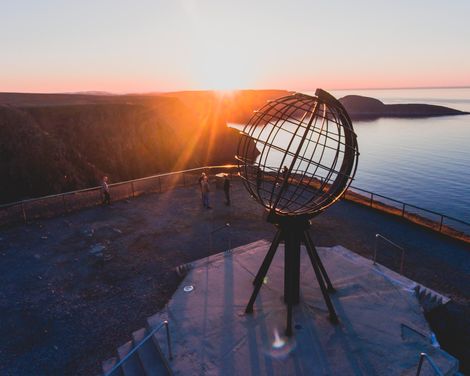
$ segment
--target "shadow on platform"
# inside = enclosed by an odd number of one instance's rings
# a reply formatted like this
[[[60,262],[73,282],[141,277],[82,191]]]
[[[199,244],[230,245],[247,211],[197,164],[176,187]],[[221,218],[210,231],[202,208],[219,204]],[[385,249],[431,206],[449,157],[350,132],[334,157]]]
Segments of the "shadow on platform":
[[[338,325],[332,325],[328,319],[328,312],[306,253],[302,249],[301,270],[301,303],[294,308],[294,335],[290,340],[284,337],[286,309],[282,299],[283,289],[283,250],[276,255],[256,302],[254,314],[248,315],[243,312],[253,287],[251,283],[269,246],[267,241],[258,241],[230,251],[199,260],[187,266],[186,277],[164,310],[149,319],[150,326],[168,318],[171,326],[174,358],[170,365],[176,375],[197,374],[206,375],[415,375],[420,352],[428,353],[445,374],[452,374],[458,370],[458,361],[444,351],[432,345],[431,332],[415,293],[416,283],[355,254],[340,246],[317,249],[337,291],[331,296],[340,320]],[[161,338],[162,345],[166,342]]]

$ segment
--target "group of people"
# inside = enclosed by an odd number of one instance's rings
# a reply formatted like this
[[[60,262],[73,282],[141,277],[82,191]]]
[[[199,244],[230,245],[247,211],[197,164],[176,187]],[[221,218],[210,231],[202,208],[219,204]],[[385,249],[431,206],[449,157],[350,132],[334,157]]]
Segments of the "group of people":
[[[198,181],[200,186],[202,202],[203,206],[208,209],[211,209],[210,202],[210,188],[208,176],[203,172],[200,177]],[[230,204],[230,185],[231,187],[229,176],[228,174],[225,174],[224,177],[223,187],[225,195],[226,201],[226,205],[229,206]]]
[[[202,203],[205,208],[211,209],[210,202],[210,188],[208,176],[203,172],[199,178],[199,182],[202,198]],[[110,192],[108,182],[108,177],[104,176],[102,180],[101,187],[103,201],[103,205],[109,205],[111,202]],[[231,187],[229,175],[225,173],[224,178],[223,187],[225,195],[226,201],[226,205],[229,206],[231,202],[230,201],[230,185]]]

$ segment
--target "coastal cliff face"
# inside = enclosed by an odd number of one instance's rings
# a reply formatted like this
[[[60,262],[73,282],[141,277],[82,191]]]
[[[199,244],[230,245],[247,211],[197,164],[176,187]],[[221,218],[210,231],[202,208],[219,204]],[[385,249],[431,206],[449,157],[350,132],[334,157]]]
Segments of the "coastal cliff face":
[[[20,108],[0,106],[0,173],[2,180],[0,195],[2,202],[95,186],[104,174],[108,174],[113,182],[147,176],[157,173],[206,165],[232,162],[238,141],[237,132],[228,128],[218,119],[210,116],[202,119],[195,115],[178,100],[166,99],[154,105],[116,104],[78,105]]]
[[[251,115],[252,111],[274,97],[286,94],[282,91],[249,92],[226,97],[210,92],[184,92],[159,95],[93,96],[88,95],[18,94],[0,94],[0,174],[2,181],[0,188],[0,203],[96,186],[104,174],[109,175],[111,182],[133,179],[163,172],[174,171],[200,166],[233,163],[238,143],[238,132],[225,126],[227,121],[243,121]]]

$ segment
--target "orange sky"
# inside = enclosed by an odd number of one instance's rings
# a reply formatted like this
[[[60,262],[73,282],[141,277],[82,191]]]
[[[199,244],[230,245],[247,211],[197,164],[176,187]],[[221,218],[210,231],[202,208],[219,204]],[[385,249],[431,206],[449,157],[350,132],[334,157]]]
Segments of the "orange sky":
[[[0,6],[0,36],[2,51],[0,62],[0,91],[59,92],[96,90],[122,93],[181,90],[255,88],[278,88],[294,90],[306,90],[321,87],[328,89],[398,87],[470,86],[470,49],[466,47],[470,38],[470,2],[461,0],[446,3],[432,0],[411,2],[405,1],[381,2],[366,0],[354,2],[342,1],[262,1],[252,2],[241,0],[236,2],[197,0],[158,1],[154,0],[129,1],[87,0],[77,2],[23,0],[4,2]]]

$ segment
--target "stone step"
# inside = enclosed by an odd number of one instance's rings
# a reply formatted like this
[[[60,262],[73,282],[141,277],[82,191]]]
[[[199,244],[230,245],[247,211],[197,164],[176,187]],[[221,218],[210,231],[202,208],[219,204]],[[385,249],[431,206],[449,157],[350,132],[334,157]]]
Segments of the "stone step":
[[[138,349],[137,353],[143,368],[146,376],[152,376],[169,375],[169,374],[164,362],[161,357],[161,354],[155,346],[153,340],[149,339]],[[144,328],[134,332],[133,335],[134,346],[136,346],[142,342],[142,341],[149,332]]]
[[[124,376],[140,376],[145,375],[143,367],[137,354],[133,353],[120,367],[122,369]],[[127,342],[123,345],[118,348],[118,353],[120,361],[133,349],[133,340]]]
[[[428,312],[440,305],[445,304],[449,299],[442,295],[436,292],[421,285],[417,284],[415,288],[416,293],[417,297],[424,312]]]
[[[118,361],[117,357],[113,357],[111,358],[106,360],[102,362],[102,367],[103,375],[107,375],[108,373]],[[123,375],[121,369],[119,368],[110,375],[108,376],[121,376]]]
[[[159,341],[157,337],[157,333],[155,333],[151,338],[153,344],[155,349],[158,353],[164,365],[166,371],[167,372],[163,374],[169,376],[173,375],[173,373],[168,362],[166,357],[160,346]]]

